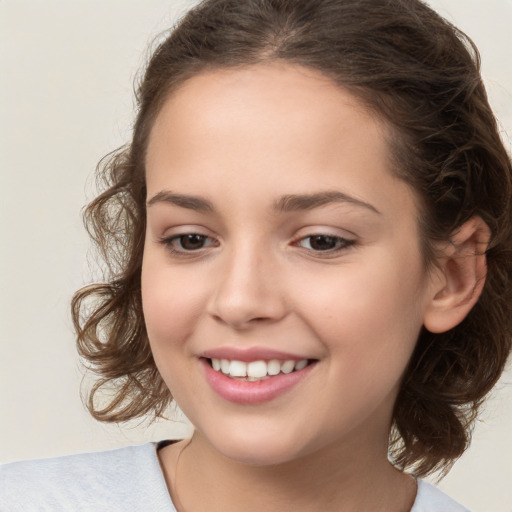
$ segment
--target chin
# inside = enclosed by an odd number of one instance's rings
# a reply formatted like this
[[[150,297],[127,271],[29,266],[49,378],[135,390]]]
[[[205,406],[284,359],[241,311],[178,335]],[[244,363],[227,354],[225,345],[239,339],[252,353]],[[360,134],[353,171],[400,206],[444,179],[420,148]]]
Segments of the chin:
[[[209,443],[220,454],[238,463],[254,466],[273,466],[283,464],[299,458],[307,452],[305,440],[298,439],[289,433],[285,433],[282,429],[272,429],[268,427],[264,430],[256,428],[217,429],[222,435],[215,434],[207,437]]]

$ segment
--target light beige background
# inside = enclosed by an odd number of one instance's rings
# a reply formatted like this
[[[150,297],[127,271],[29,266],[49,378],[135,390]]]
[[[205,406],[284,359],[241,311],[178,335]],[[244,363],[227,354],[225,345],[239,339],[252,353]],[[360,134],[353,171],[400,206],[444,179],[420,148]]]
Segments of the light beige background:
[[[89,281],[91,272],[85,255],[90,247],[81,224],[80,209],[92,196],[94,166],[104,154],[128,140],[133,111],[132,83],[147,54],[146,49],[155,36],[195,2],[190,0],[0,0],[0,391],[0,461],[7,461],[102,449],[134,443],[186,435],[188,428],[184,421],[123,427],[99,425],[89,417],[78,397],[82,375],[75,351],[68,303],[75,289]],[[473,445],[440,486],[475,512],[512,512],[512,371],[504,376],[476,428]],[[512,0],[432,0],[431,5],[471,35],[482,52],[484,75],[492,103],[502,123],[507,146],[511,148],[512,124]]]

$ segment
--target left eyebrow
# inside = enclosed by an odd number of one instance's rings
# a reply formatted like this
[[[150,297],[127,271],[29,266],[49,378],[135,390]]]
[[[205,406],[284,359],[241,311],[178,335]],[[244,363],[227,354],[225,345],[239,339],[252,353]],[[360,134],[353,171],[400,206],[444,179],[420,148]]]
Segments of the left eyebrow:
[[[184,208],[202,212],[213,212],[214,210],[213,204],[208,200],[199,196],[195,196],[175,193],[167,190],[163,190],[158,193],[147,202],[148,207],[158,203],[166,203],[175,205]]]
[[[278,212],[290,212],[304,210],[309,210],[333,203],[348,203],[365,208],[377,214],[382,214],[373,205],[338,191],[327,191],[311,194],[287,195],[281,197],[273,204],[273,209]]]

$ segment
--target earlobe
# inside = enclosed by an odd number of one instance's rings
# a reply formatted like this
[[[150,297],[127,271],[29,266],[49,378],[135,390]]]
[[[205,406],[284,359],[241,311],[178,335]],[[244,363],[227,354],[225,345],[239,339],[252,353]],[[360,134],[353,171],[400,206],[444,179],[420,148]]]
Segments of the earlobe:
[[[424,315],[424,327],[434,333],[445,332],[459,324],[467,315],[477,301],[482,291],[485,282],[487,266],[486,261],[486,251],[490,238],[490,230],[486,223],[479,217],[475,216],[462,225],[453,235],[450,240],[442,250],[443,254],[438,262],[440,267],[432,281],[432,293]]]

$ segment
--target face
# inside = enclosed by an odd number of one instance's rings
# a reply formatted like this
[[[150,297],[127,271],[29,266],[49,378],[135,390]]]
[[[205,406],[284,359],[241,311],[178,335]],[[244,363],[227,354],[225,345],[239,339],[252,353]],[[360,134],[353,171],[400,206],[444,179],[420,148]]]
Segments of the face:
[[[420,251],[415,196],[406,184],[393,176],[386,127],[363,108],[356,98],[316,72],[291,65],[276,64],[210,72],[192,78],[170,96],[157,117],[150,136],[147,155],[148,219],[142,273],[143,308],[150,343],[159,371],[177,401],[202,437],[219,453],[236,460],[256,464],[276,464],[325,450],[370,446],[385,451],[393,406],[401,379],[416,342],[431,289]]]

